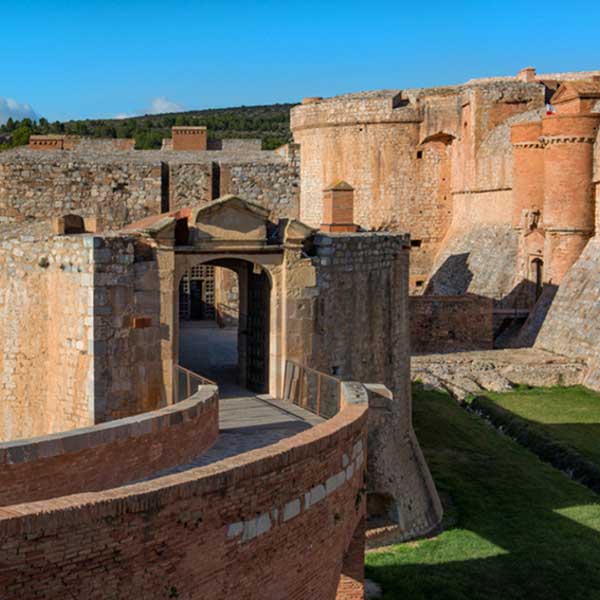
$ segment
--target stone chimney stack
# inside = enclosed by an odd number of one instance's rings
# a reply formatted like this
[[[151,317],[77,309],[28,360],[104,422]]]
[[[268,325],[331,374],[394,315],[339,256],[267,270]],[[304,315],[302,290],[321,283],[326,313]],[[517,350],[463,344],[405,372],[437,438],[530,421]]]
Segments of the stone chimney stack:
[[[354,223],[353,208],[353,194],[354,190],[346,181],[336,181],[330,185],[324,190],[323,203],[323,212],[321,230],[325,232],[356,232],[358,228]]]
[[[536,69],[533,67],[526,67],[521,69],[517,75],[517,79],[522,81],[529,83],[535,82],[536,78]]]
[[[207,128],[204,126],[174,126],[172,129],[172,150],[177,151],[203,151],[207,150]]]

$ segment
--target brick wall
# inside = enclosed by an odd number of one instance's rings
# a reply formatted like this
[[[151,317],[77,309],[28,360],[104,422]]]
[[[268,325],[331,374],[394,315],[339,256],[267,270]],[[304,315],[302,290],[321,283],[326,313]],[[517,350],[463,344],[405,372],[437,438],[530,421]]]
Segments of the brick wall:
[[[0,506],[38,501],[59,496],[107,489],[144,478],[162,470],[185,463],[200,455],[213,444],[218,435],[218,394],[215,386],[208,386],[183,402],[136,417],[131,417],[92,427],[72,430],[66,433],[14,442],[0,444]]]
[[[411,350],[415,353],[430,353],[451,352],[480,349],[491,349],[493,345],[493,301],[490,297],[466,296],[411,296],[409,301],[411,337]]]
[[[176,126],[172,128],[172,148],[176,151],[205,151],[207,148],[207,127],[202,127]]]
[[[65,497],[22,506],[18,511],[0,508],[0,560],[5,567],[0,574],[0,587],[6,600],[36,597],[49,600],[71,596],[83,598],[161,598],[218,599],[302,598],[335,599],[346,553],[365,514],[364,481],[367,412],[364,405],[351,405],[329,421],[276,444],[200,468],[124,488]],[[350,598],[342,592],[339,599]]]

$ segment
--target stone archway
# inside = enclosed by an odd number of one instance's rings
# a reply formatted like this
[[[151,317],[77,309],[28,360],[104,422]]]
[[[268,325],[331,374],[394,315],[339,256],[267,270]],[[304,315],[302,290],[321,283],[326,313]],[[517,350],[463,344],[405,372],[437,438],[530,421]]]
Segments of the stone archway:
[[[196,252],[190,248],[175,252],[174,261],[174,287],[172,324],[173,330],[171,348],[173,364],[180,364],[180,348],[181,326],[179,318],[179,283],[186,272],[195,267],[202,265],[234,271],[237,276],[239,288],[239,312],[237,340],[238,350],[237,380],[240,387],[256,393],[268,393],[276,397],[283,371],[283,335],[281,307],[282,284],[281,279],[281,267],[283,260],[283,253],[260,253],[252,254]],[[211,379],[210,373],[198,373]],[[260,376],[258,373],[261,363],[263,365]]]
[[[279,319],[271,319],[272,312],[278,310],[276,305],[272,307],[273,279],[270,268],[260,264],[260,258],[225,255],[221,256],[205,254],[177,256],[177,280],[182,281],[179,274],[183,268],[183,273],[201,269],[227,270],[235,273],[238,284],[238,317],[236,325],[237,335],[232,335],[231,327],[221,329],[216,322],[208,319],[196,326],[187,325],[180,312],[176,321],[177,363],[186,368],[215,381],[225,390],[234,390],[233,379],[238,387],[257,393],[274,393],[271,384],[271,337],[277,348],[277,330],[272,331]],[[174,304],[181,310],[182,285],[178,285],[179,300]],[[236,355],[232,362],[232,352]]]

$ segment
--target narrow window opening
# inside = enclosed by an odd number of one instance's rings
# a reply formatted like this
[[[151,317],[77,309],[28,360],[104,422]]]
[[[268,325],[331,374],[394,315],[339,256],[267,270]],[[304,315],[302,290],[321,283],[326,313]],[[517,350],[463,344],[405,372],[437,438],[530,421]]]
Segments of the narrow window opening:
[[[219,163],[213,161],[212,166],[212,188],[211,193],[213,201],[221,196],[221,172]]]
[[[422,240],[418,239],[412,239],[411,242],[411,247],[417,248],[422,246]]]
[[[423,152],[422,150],[418,150],[416,153],[416,158],[418,159],[422,159],[423,157]]]

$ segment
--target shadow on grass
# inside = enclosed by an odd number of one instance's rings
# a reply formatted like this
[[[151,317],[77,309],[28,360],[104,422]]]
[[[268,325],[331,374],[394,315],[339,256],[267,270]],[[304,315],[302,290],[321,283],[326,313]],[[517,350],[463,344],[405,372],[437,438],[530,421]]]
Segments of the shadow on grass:
[[[600,598],[600,498],[587,489],[571,481],[508,438],[501,436],[477,417],[466,412],[445,394],[434,392],[416,392],[415,397],[415,426],[440,493],[453,499],[449,516],[453,525],[436,538],[394,547],[391,551],[370,553],[367,558],[367,576],[383,584],[384,598],[438,599],[513,598]]]

